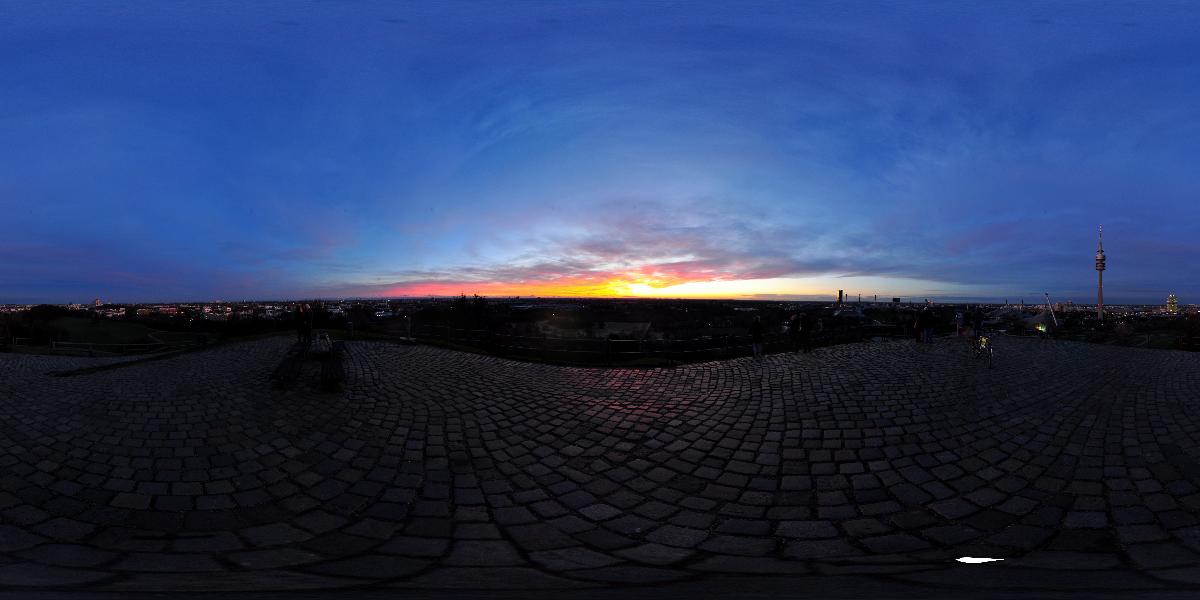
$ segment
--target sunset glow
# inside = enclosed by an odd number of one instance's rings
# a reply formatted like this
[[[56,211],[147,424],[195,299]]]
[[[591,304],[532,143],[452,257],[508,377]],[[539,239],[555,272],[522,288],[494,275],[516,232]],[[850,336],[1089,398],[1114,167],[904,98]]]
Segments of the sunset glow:
[[[893,278],[853,277],[814,277],[810,278],[743,279],[685,281],[658,285],[653,283],[616,278],[507,282],[424,282],[419,284],[395,286],[382,291],[371,289],[354,291],[363,295],[376,294],[389,297],[457,296],[461,294],[500,297],[670,298],[709,299],[729,298],[752,299],[828,299],[827,289],[844,289],[850,298],[860,293],[869,301],[876,295],[887,300],[894,294],[909,297],[920,296],[923,290],[934,290],[941,295],[960,295],[968,292],[963,288],[939,286],[938,282]],[[888,294],[877,294],[879,289],[893,290]]]

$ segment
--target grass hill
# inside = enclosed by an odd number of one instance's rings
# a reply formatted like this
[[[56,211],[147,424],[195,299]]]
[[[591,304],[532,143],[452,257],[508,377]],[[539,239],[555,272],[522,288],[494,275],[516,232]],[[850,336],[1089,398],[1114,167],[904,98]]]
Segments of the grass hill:
[[[57,335],[58,341],[63,341],[105,344],[126,344],[155,342],[149,335],[154,330],[142,324],[107,319],[95,320],[79,317],[60,317],[50,321],[49,326]]]

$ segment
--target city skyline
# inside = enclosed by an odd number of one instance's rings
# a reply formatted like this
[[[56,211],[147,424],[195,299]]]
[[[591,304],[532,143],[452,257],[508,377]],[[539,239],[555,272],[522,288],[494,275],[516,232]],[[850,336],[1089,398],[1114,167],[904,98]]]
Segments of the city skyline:
[[[1101,222],[1105,230],[1104,304],[1161,304],[1172,293],[1186,306],[1200,296],[1199,244],[1191,234],[1200,182],[1188,160],[1198,150],[1200,82],[1193,71],[1198,16],[1181,4],[1003,5],[975,11],[933,2],[893,6],[859,2],[830,5],[746,4],[737,11],[704,2],[680,8],[613,3],[404,5],[379,4],[133,5],[0,5],[0,136],[0,196],[7,226],[0,247],[0,303],[172,302],[227,298],[421,297],[435,295],[636,297],[825,300],[837,293],[945,301],[1096,301],[1095,234]]]
[[[872,294],[846,294],[843,302],[838,302],[836,294],[800,296],[785,298],[705,297],[623,296],[480,296],[485,299],[503,301],[671,301],[797,303],[836,305],[923,305],[927,304],[942,305],[969,304],[1022,306],[1030,310],[1039,310],[1046,305],[1046,293],[1041,298],[1018,296],[995,299],[973,297],[878,297]],[[0,307],[10,307],[20,310],[37,305],[47,305],[86,309],[105,307],[140,306],[237,305],[288,305],[312,301],[332,303],[375,303],[419,301],[445,301],[480,295],[461,292],[459,294],[414,296],[340,296],[229,298],[199,298],[179,300],[108,300],[97,297],[89,301],[53,302],[0,302]],[[1179,302],[1177,294],[1169,294],[1166,298],[1158,301],[1109,303],[1103,305],[1108,308],[1137,307],[1160,307],[1172,314],[1177,314],[1171,307],[1178,309],[1198,307],[1200,303]],[[1050,304],[1057,310],[1085,311],[1097,306],[1095,301],[1076,301],[1072,299],[1050,298]]]

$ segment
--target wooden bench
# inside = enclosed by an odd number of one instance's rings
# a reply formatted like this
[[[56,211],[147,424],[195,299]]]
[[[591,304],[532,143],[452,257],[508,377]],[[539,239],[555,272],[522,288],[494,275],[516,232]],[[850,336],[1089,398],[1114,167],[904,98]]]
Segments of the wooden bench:
[[[323,357],[332,352],[332,341],[327,332],[320,332],[315,338],[309,350],[312,355],[318,357]]]
[[[277,389],[286,389],[294,380],[298,378],[308,353],[308,345],[298,341],[289,352],[284,357],[272,373],[270,377]]]
[[[323,390],[332,392],[337,390],[340,385],[345,379],[345,373],[342,361],[344,350],[344,341],[337,341],[330,344],[330,352],[322,359],[321,380],[321,385]]]

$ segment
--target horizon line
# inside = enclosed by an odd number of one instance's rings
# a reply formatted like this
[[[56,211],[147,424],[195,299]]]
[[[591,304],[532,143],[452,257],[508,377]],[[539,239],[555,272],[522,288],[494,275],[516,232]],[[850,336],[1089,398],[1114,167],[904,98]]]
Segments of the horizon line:
[[[159,304],[205,304],[243,302],[283,302],[372,300],[377,301],[400,300],[437,300],[476,296],[487,299],[508,300],[593,300],[708,301],[771,302],[837,302],[836,295],[825,297],[775,295],[778,297],[732,296],[591,296],[493,295],[460,293],[449,295],[342,296],[309,296],[286,298],[272,298],[268,297],[215,299],[103,301],[102,305]],[[937,304],[979,303],[992,304],[1023,304],[1034,307],[1045,303],[1041,298],[1026,303],[1024,296],[1016,295],[1001,299],[995,296],[945,296],[940,299],[935,296],[882,296],[876,300],[847,295],[842,304],[872,303],[877,304],[893,304],[892,298],[900,298],[900,304],[920,303],[927,300]],[[91,305],[91,302],[58,302],[38,301],[34,302],[0,302],[0,306],[32,306],[43,305],[58,306]],[[1094,301],[1077,302],[1074,298],[1056,299],[1051,298],[1051,304],[1070,303],[1085,306],[1097,305]],[[1156,302],[1110,300],[1106,305],[1156,305]],[[1180,303],[1181,306],[1196,306],[1196,303]]]

